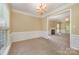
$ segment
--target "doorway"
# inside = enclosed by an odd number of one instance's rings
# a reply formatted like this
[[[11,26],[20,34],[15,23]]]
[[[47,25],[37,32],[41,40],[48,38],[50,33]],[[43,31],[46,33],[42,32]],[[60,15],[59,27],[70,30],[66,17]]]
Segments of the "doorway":
[[[70,49],[70,10],[69,9],[63,12],[58,12],[57,14],[49,16],[47,19],[47,24],[48,28],[47,26],[48,32],[48,37],[50,37],[50,41],[51,40],[57,43],[58,47],[60,45],[61,46],[60,50],[63,49]]]

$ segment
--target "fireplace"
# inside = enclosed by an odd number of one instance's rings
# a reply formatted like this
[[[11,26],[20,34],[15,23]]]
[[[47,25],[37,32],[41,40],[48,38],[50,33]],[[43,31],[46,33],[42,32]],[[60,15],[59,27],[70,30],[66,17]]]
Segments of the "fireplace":
[[[51,35],[55,35],[55,29],[51,29]]]

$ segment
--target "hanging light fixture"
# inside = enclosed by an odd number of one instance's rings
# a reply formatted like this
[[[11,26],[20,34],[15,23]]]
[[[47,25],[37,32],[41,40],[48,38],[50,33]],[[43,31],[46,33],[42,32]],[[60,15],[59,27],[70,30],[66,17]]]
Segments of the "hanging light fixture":
[[[36,8],[37,12],[39,15],[43,15],[44,13],[44,11],[45,13],[47,9],[47,5],[44,3],[40,3]]]

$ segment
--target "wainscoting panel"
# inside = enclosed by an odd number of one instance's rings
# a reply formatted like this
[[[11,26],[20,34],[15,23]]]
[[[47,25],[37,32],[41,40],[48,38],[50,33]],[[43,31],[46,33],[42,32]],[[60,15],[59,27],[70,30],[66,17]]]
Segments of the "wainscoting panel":
[[[47,35],[48,35],[46,31],[33,31],[29,32],[12,32],[11,35],[12,42],[21,41],[22,40],[26,40],[34,38],[43,37],[44,38],[48,38]]]
[[[70,46],[71,48],[79,50],[79,35],[71,35],[70,44]]]
[[[49,39],[48,35],[48,31],[41,31],[41,37],[46,38],[44,39]]]

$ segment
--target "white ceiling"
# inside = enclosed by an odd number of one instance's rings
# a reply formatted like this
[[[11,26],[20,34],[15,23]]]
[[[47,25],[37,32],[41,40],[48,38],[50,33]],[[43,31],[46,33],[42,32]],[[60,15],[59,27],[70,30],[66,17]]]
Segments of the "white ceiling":
[[[12,8],[23,12],[27,13],[37,16],[39,15],[36,13],[36,6],[39,4],[37,3],[12,3]],[[47,5],[47,12],[45,12],[45,14],[43,16],[55,10],[56,10],[56,9],[68,4],[69,3],[46,3]]]
[[[65,21],[66,18],[70,18],[70,11],[66,11],[68,12],[65,12],[61,14],[54,16],[50,16],[49,15],[48,20],[54,21],[53,20],[57,21],[61,21],[61,22]]]

